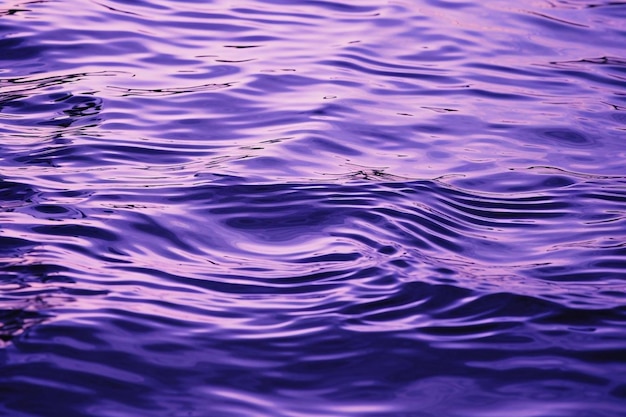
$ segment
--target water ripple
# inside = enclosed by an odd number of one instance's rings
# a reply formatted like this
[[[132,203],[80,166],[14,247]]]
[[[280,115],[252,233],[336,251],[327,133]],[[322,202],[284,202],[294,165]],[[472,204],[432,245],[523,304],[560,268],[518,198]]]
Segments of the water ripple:
[[[626,113],[625,3],[612,1],[562,0],[525,3],[424,0],[383,2],[248,0],[240,2],[138,1],[98,0],[78,3],[38,1],[4,3],[0,11],[0,133],[0,313],[1,415],[17,416],[217,415],[222,416],[464,416],[471,408],[473,416],[616,416],[622,414],[626,389],[623,336],[626,323],[626,180],[624,173]]]

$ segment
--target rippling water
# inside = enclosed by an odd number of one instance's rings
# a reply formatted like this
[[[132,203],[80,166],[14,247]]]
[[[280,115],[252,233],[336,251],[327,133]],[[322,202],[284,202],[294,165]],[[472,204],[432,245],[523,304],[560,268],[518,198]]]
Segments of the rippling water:
[[[626,2],[601,0],[465,1],[317,1],[41,0],[3,2],[0,11],[0,396],[0,416],[326,416],[511,416],[530,417],[625,416],[626,410]]]

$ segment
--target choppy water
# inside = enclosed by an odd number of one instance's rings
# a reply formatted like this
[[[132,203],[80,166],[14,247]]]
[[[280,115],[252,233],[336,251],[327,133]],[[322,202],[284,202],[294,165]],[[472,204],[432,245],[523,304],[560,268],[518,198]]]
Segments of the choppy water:
[[[0,20],[0,342],[0,416],[40,416],[486,416],[626,416],[626,2],[601,0],[507,1],[183,1],[41,1],[3,1]]]

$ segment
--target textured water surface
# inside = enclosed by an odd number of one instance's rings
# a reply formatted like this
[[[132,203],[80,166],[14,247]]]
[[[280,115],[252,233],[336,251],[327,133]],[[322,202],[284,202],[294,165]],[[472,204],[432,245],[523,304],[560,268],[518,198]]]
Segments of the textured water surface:
[[[0,416],[238,416],[609,417],[626,415],[626,2],[601,0],[509,1],[318,1],[41,0],[2,2],[0,13]]]

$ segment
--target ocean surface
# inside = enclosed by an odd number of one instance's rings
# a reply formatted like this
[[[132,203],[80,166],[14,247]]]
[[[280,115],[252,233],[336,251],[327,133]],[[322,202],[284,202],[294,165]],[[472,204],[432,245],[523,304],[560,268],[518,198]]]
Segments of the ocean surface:
[[[0,417],[88,417],[165,416],[184,417],[626,417],[626,2],[603,0],[335,0],[84,0],[1,1],[0,6]]]

